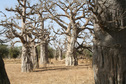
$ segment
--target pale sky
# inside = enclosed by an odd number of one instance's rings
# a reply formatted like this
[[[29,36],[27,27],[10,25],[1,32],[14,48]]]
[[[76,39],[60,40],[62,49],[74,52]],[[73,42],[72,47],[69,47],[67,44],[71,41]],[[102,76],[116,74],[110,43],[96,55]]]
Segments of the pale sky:
[[[0,0],[0,11],[3,11],[4,12],[6,7],[10,7],[14,6],[17,2],[16,0]]]
[[[6,8],[14,7],[17,2],[16,0],[0,0],[0,11],[1,11],[7,15],[7,16],[11,16],[12,14],[7,12],[5,9]],[[1,15],[3,14],[0,14],[0,20],[2,18]],[[1,27],[0,26],[0,28],[1,28]]]

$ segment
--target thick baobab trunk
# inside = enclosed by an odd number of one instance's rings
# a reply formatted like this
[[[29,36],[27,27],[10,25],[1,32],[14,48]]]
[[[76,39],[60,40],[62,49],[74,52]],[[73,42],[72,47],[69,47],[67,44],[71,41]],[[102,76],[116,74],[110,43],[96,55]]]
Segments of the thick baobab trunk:
[[[93,65],[95,81],[95,84],[126,84],[126,60],[125,62],[126,58],[126,28],[125,30],[126,24],[126,17],[125,19],[126,13],[126,0],[109,0],[103,5],[106,5],[108,7],[110,6],[110,8],[106,8],[103,6],[104,11],[108,11],[102,13],[97,16],[97,14],[101,9],[102,6],[100,6],[97,10],[99,11],[95,11],[96,13],[95,12],[98,22],[95,22],[94,28],[95,34],[94,44],[93,59]]]
[[[40,64],[47,64],[49,62],[48,59],[48,44],[46,43],[42,43],[40,46]]]
[[[33,71],[33,66],[32,59],[33,61],[31,54],[31,47],[28,42],[29,42],[28,39],[29,41],[29,37],[25,34],[24,33],[23,38],[24,38],[22,42],[23,42],[22,51],[22,63],[21,68],[22,66],[22,72],[29,72]],[[23,0],[23,4],[22,11],[23,9],[21,18],[22,22],[22,32],[25,32],[26,28],[25,24],[26,18],[26,4],[27,0]]]
[[[66,66],[73,66],[78,65],[78,59],[77,61],[76,51],[75,47],[76,37],[72,36],[74,37],[69,37],[68,35],[68,41],[69,41],[67,45],[67,49],[66,56],[65,60]]]
[[[4,64],[2,57],[1,55],[0,57],[0,84],[10,84],[10,82],[7,75]]]
[[[42,43],[40,46],[40,64],[43,64],[44,65],[48,63],[49,62],[48,59],[48,42],[45,40],[44,40],[46,36],[47,35],[42,35],[45,36],[41,38],[41,41],[44,41],[46,43]],[[44,34],[44,19],[41,14],[40,18],[41,16],[41,29],[43,30],[42,34]]]
[[[31,54],[31,47],[29,46],[22,46],[22,72],[32,72],[33,70],[33,58]]]
[[[77,28],[75,24],[75,23],[74,19],[73,21],[71,17],[71,25],[73,29],[71,30],[73,31],[69,31],[70,36],[67,36],[67,40],[68,40],[67,46],[66,59],[66,66],[73,66],[78,65],[78,59],[77,58],[75,45],[77,38],[77,34],[78,36],[77,32]],[[71,28],[70,26],[69,28]],[[71,33],[71,34],[70,35],[70,33]]]
[[[118,32],[110,31],[109,33],[101,32],[99,28],[95,28],[95,34],[97,39],[95,39],[94,43],[94,47],[93,62],[93,66],[95,78],[95,84],[126,84],[126,60],[125,62],[126,58],[126,38],[125,40],[126,36],[126,29],[123,30]]]

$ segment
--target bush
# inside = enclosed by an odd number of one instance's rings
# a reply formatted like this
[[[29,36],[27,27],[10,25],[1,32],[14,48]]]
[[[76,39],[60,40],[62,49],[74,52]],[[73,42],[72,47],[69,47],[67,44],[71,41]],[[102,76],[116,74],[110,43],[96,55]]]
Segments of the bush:
[[[0,56],[4,57],[2,58],[7,58],[9,53],[9,48],[8,50],[7,45],[1,44],[0,45]]]
[[[54,53],[53,55],[54,52],[54,49],[49,46],[48,47],[48,58],[53,58],[54,57]],[[37,46],[37,50],[39,58],[40,58],[40,46]]]
[[[13,58],[17,58],[18,57],[20,53],[20,49],[17,47],[13,47],[15,48],[10,48],[9,53],[10,57]]]
[[[83,52],[86,57],[92,57],[92,52],[88,51],[90,50],[85,49],[84,52]]]
[[[55,52],[53,48],[49,47],[48,48],[48,57],[50,58],[54,58],[54,52]]]

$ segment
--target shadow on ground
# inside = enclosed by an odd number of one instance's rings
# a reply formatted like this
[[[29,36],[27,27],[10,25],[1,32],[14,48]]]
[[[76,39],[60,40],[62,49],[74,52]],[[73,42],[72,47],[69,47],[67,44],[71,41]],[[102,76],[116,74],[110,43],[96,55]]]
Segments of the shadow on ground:
[[[91,64],[85,64],[85,65],[71,66],[53,66],[41,67],[37,69],[36,69],[32,72],[37,72],[50,71],[55,71],[53,70],[62,71],[67,70],[78,69],[82,69],[87,68],[85,69],[91,68],[90,65]]]

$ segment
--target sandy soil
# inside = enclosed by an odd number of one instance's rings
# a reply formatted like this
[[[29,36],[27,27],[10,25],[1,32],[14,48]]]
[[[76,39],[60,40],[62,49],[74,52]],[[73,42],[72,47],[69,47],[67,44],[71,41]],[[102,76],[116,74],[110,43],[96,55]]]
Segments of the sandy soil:
[[[42,67],[42,65],[40,65],[40,68],[33,71],[35,72],[26,73],[22,73],[21,71],[21,67],[20,60],[15,60],[13,59],[7,60],[7,59],[3,61],[5,61],[5,65],[8,76],[10,80],[11,84],[94,84],[93,71],[91,66],[91,62],[88,60],[79,60],[79,66],[66,67],[64,64],[64,61],[57,61],[51,60],[51,64],[49,64],[45,67]]]

